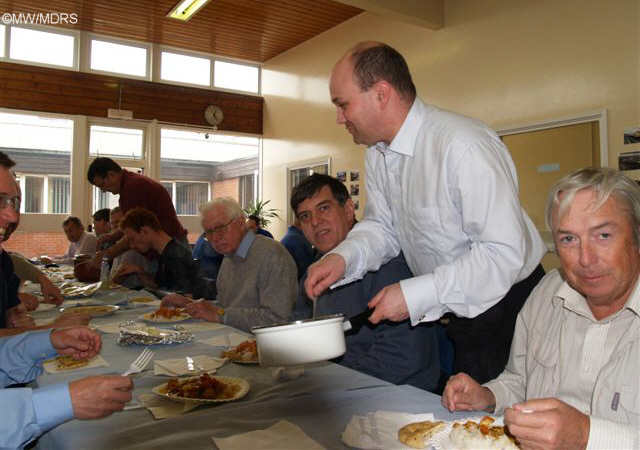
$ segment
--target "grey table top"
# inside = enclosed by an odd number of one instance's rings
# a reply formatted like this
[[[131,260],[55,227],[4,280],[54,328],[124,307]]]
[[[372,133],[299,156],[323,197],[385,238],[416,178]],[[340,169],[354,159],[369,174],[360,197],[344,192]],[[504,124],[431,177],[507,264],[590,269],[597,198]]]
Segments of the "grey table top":
[[[398,386],[335,364],[326,362],[316,364],[306,369],[304,374],[296,380],[282,381],[273,377],[271,369],[253,365],[226,363],[216,374],[244,378],[251,386],[249,394],[240,401],[201,407],[176,418],[156,420],[146,408],[119,412],[101,420],[87,421],[71,420],[44,434],[38,441],[37,448],[44,449],[186,449],[215,448],[211,436],[223,437],[269,427],[279,420],[286,419],[298,425],[311,437],[328,449],[348,448],[341,440],[341,435],[353,415],[363,415],[380,410],[420,413],[433,412],[437,418],[451,420],[469,415],[464,413],[451,414],[440,406],[440,397],[410,386]],[[98,374],[123,372],[144,347],[136,345],[124,347],[116,345],[117,334],[103,334],[103,348],[101,354],[110,366],[58,374],[43,374],[37,381],[37,385],[47,385]],[[218,356],[224,348],[210,346],[196,341],[238,330],[226,327],[222,329],[197,332],[194,341],[184,344],[152,347],[156,360],[204,354]],[[167,377],[154,376],[152,369],[134,377],[134,399],[166,381]],[[124,309],[111,316],[93,319],[92,324],[131,320],[154,308],[144,307],[129,310]],[[56,311],[35,313],[35,318],[54,317]],[[113,303],[114,295],[108,298]]]

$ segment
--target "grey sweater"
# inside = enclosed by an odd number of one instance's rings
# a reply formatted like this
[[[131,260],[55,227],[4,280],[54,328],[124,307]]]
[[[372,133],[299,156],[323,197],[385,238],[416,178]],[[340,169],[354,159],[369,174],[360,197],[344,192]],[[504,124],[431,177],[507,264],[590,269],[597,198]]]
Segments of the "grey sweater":
[[[251,327],[266,325],[287,320],[292,311],[295,300],[297,287],[297,268],[291,256],[284,246],[278,242],[260,235],[253,235],[249,232],[243,240],[243,244],[251,244],[244,258],[240,249],[234,255],[225,255],[217,279],[217,298],[220,306],[225,309],[224,324],[249,332]]]

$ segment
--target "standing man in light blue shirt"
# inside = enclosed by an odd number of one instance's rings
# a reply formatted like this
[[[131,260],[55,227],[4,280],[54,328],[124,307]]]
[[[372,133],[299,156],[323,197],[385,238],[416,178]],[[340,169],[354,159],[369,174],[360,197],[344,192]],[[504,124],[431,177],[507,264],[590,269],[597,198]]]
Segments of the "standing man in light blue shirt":
[[[76,327],[50,331],[30,332],[11,337],[0,339],[0,412],[0,448],[21,448],[48,430],[72,418],[85,419],[95,419],[103,417],[123,408],[125,403],[131,400],[132,381],[128,377],[116,376],[94,376],[81,379],[68,383],[62,383],[36,389],[26,388],[3,389],[13,384],[31,382],[42,373],[42,362],[58,354],[70,355],[76,359],[90,358],[98,353],[101,347],[101,340],[98,334],[84,327]]]
[[[530,292],[544,273],[539,263],[546,249],[535,227],[519,204],[516,170],[507,150],[494,131],[479,121],[425,104],[418,98],[407,64],[402,55],[388,45],[376,42],[364,42],[349,50],[333,69],[330,82],[331,99],[337,108],[337,124],[344,124],[356,144],[368,145],[365,162],[367,201],[365,216],[353,229],[345,240],[322,259],[309,268],[305,287],[310,298],[318,297],[326,288],[351,282],[378,268],[402,251],[414,277],[388,286],[373,298],[369,306],[376,308],[370,319],[374,324],[384,319],[399,321],[410,318],[413,323],[437,320],[448,313],[452,316],[447,331],[455,346],[454,371],[471,371],[477,379],[488,380],[498,375],[506,364],[517,313]]]

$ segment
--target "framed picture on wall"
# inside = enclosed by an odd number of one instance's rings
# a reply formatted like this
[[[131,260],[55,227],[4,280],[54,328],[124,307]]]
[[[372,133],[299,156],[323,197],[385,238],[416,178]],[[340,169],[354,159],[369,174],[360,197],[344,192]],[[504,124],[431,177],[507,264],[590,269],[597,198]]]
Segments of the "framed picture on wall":
[[[356,210],[359,210],[359,199],[358,201],[357,199],[353,201],[354,205],[354,209]]]
[[[336,178],[340,181],[344,183],[345,181],[346,183],[346,171],[340,171],[336,172]]]
[[[359,181],[359,171],[357,170],[351,170],[350,173],[350,180],[351,182],[355,181]]]
[[[359,184],[351,184],[350,187],[350,194],[351,196],[355,196],[359,195]]]

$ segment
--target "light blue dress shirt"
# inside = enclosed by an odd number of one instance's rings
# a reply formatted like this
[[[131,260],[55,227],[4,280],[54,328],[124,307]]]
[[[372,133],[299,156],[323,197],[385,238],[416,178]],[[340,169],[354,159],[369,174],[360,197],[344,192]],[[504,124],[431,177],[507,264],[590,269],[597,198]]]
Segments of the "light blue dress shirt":
[[[19,383],[27,383],[38,377],[42,372],[42,361],[56,355],[50,340],[50,331],[24,333],[16,336],[0,339],[0,386],[4,388],[0,390],[0,449],[21,448],[48,430],[61,423],[73,418],[73,411],[68,384],[62,383],[37,389],[25,388],[14,388],[4,389],[6,386]]]

